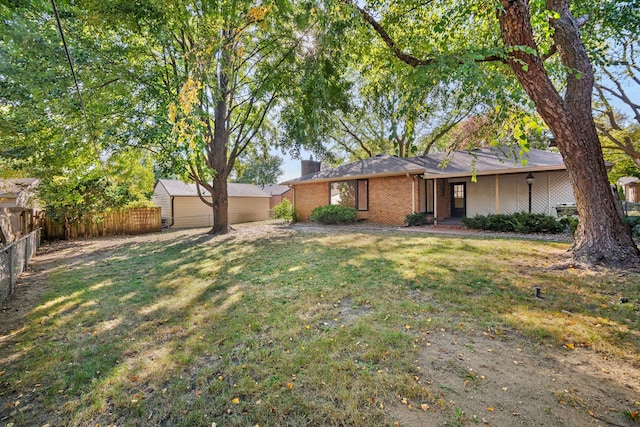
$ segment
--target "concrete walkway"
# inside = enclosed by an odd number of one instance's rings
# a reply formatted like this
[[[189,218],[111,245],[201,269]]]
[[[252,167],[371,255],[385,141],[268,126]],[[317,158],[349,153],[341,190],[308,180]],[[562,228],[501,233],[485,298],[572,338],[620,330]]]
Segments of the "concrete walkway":
[[[457,226],[438,225],[436,226],[431,225],[416,227],[394,226],[366,223],[359,223],[351,225],[323,225],[312,223],[296,223],[289,225],[289,229],[305,232],[327,233],[334,232],[398,232],[432,234],[459,236],[473,236],[491,238],[499,238],[552,241],[563,242],[573,242],[572,236],[566,233],[554,234],[524,234],[486,231],[462,228]]]

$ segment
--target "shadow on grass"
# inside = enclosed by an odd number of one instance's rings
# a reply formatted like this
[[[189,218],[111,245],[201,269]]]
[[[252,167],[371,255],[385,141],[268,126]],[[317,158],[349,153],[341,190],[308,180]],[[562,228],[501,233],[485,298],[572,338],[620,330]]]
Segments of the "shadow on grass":
[[[128,240],[102,251],[81,253],[67,261],[68,268],[54,270],[49,277],[54,289],[30,314],[29,324],[11,337],[12,347],[1,349],[9,364],[0,379],[5,391],[0,395],[13,405],[0,405],[0,419],[10,419],[18,426],[34,422],[69,425],[101,424],[208,425],[215,421],[224,425],[380,425],[388,422],[380,404],[394,395],[411,396],[434,404],[439,397],[411,378],[419,375],[412,363],[415,340],[432,328],[461,320],[474,324],[507,323],[542,340],[559,340],[560,329],[523,321],[510,317],[518,307],[536,307],[538,317],[555,316],[562,308],[590,316],[595,314],[577,298],[609,298],[613,288],[624,284],[615,279],[599,293],[572,272],[539,273],[525,265],[533,250],[542,250],[543,244],[508,244],[465,238],[414,237],[370,234],[322,235],[301,233],[257,239],[180,235],[146,244]],[[533,287],[542,285],[549,296],[543,305],[533,297]],[[627,326],[630,335],[611,337],[613,343],[637,334],[637,321]],[[612,314],[598,301],[601,317]],[[637,335],[631,346],[639,349]]]

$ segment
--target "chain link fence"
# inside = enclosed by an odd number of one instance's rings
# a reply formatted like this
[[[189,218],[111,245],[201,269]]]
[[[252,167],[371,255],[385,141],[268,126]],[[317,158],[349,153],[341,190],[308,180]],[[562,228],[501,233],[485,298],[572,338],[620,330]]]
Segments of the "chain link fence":
[[[26,236],[5,247],[0,248],[0,304],[11,294],[13,293],[15,284],[18,278],[27,268],[31,259],[35,254],[40,244],[41,234],[41,229],[37,229]]]

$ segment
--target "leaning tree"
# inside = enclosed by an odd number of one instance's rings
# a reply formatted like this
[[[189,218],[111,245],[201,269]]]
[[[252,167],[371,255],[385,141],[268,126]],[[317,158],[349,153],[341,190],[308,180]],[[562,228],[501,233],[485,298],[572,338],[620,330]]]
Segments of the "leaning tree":
[[[580,221],[571,250],[574,259],[589,264],[626,266],[640,264],[640,254],[628,227],[623,221],[610,186],[592,113],[591,100],[594,83],[594,71],[580,34],[580,27],[588,22],[589,16],[574,17],[568,0],[504,0],[489,2],[466,1],[448,2],[428,2],[398,1],[382,4],[375,2],[378,7],[373,9],[351,0],[344,0],[347,5],[354,9],[377,34],[396,58],[415,68],[426,68],[444,65],[455,68],[491,63],[503,63],[516,78],[553,134],[565,163],[573,185]],[[621,2],[619,8],[632,7],[626,2]],[[427,28],[423,25],[428,19],[432,20]]]

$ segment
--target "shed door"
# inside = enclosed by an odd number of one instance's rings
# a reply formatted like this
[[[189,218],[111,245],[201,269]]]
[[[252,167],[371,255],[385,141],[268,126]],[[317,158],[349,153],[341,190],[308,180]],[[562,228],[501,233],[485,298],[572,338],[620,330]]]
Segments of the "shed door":
[[[460,218],[466,216],[466,183],[451,183],[451,216],[455,218]]]

